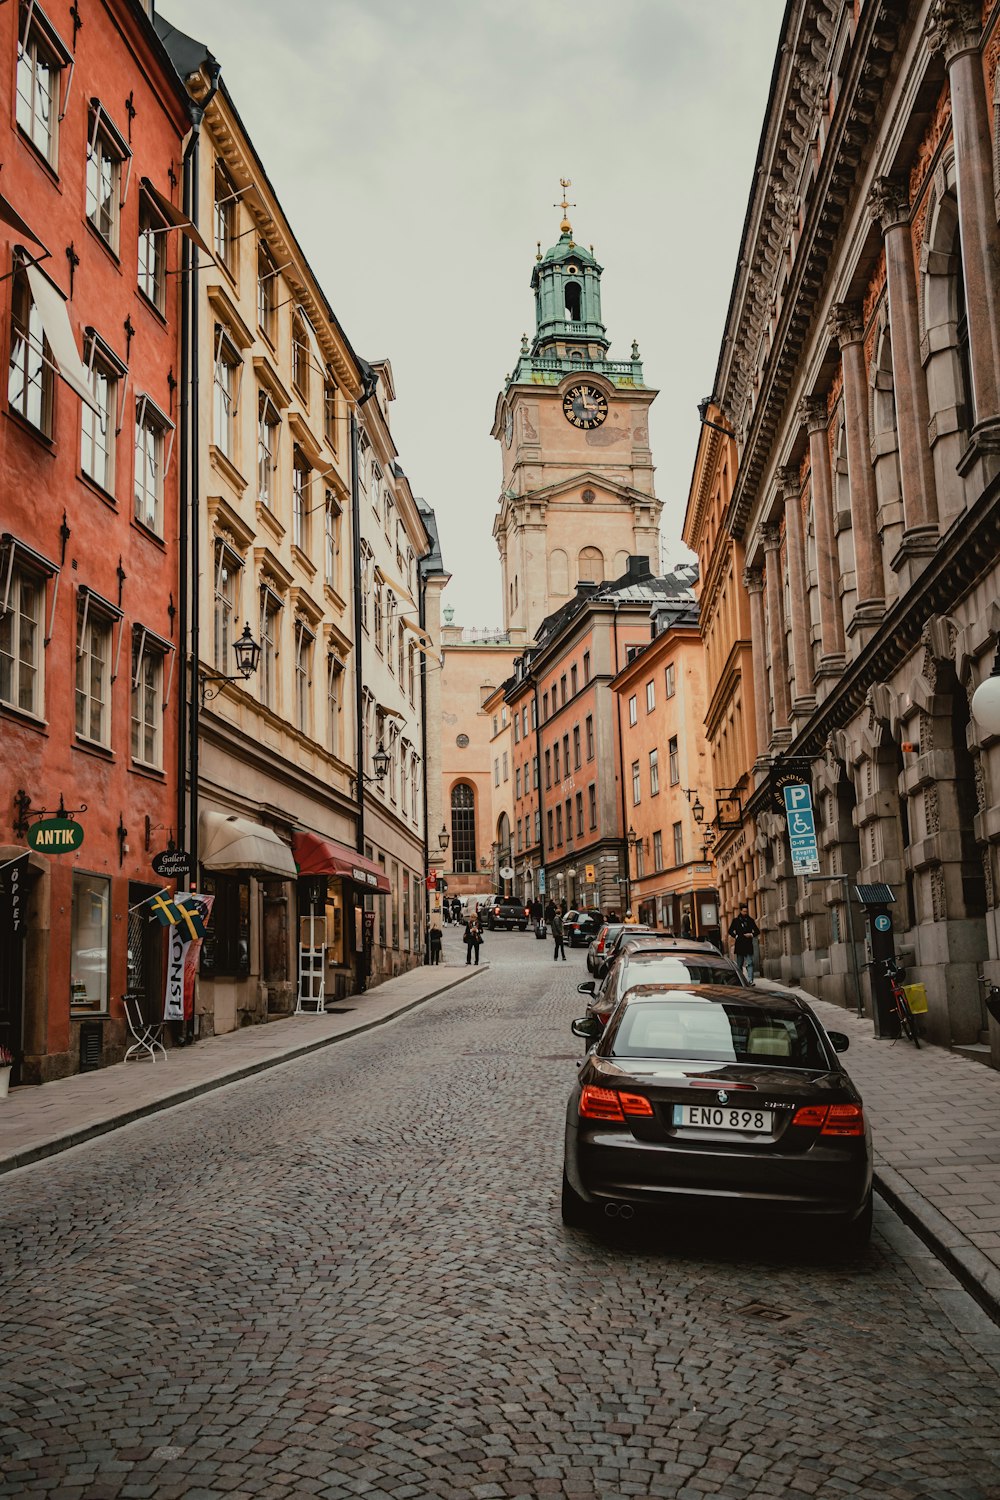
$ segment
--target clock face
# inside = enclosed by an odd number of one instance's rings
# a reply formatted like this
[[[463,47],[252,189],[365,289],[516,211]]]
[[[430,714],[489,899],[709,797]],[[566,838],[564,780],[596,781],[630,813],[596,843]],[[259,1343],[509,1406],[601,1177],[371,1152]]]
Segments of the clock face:
[[[510,447],[513,435],[513,413],[511,408],[508,404],[505,409],[504,416],[504,439],[507,446]]]
[[[603,423],[608,413],[607,399],[601,390],[591,385],[581,384],[572,387],[567,391],[563,399],[563,409],[566,419],[577,428],[585,430],[593,429]]]

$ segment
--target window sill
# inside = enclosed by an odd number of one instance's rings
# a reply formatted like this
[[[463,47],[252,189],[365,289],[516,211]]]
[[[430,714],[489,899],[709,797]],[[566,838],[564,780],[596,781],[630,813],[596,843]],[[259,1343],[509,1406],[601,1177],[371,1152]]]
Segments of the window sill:
[[[164,328],[168,327],[166,312],[158,306],[155,300],[151,298],[141,285],[137,284],[137,290],[141,306],[146,308]]]
[[[209,448],[210,461],[222,473],[237,492],[241,499],[247,488],[247,481],[236,466],[235,462],[215,443],[210,443]]]
[[[48,728],[48,721],[27,710],[22,709],[15,705],[0,701],[0,718],[8,718],[46,735]]]
[[[131,773],[153,781],[162,783],[166,781],[166,774],[163,769],[137,760],[132,760],[128,768]]]
[[[57,449],[53,438],[37,427],[19,412],[8,404],[6,408],[6,414],[14,423],[20,429],[54,457]]]
[[[82,1006],[74,1006],[71,1002],[70,1011],[70,1021],[90,1020],[111,1021],[111,1015],[109,1009],[93,1009]]]
[[[22,144],[26,146],[32,159],[42,168],[57,189],[62,193],[62,185],[57,171],[55,167],[25,131],[18,123],[17,134]]]
[[[131,522],[131,527],[137,531],[145,538],[160,550],[166,552],[166,545],[164,539],[144,523],[133,515]]]
[[[84,736],[77,734],[72,748],[77,751],[107,762],[115,762],[115,753],[111,748],[89,739]]]
[[[117,270],[121,273],[122,268],[119,253],[111,243],[103,236],[90,218],[85,216],[85,221],[90,237],[100,244],[104,251],[110,258]]]
[[[117,511],[118,507],[117,499],[114,493],[108,490],[96,479],[80,469],[77,476],[82,485],[111,509]]]

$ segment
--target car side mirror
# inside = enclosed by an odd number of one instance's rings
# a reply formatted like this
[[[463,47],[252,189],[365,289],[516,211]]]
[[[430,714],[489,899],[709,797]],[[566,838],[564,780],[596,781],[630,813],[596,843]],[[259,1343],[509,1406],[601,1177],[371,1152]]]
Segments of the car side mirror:
[[[597,1040],[603,1031],[603,1027],[598,1019],[592,1015],[571,1021],[571,1032],[576,1036],[586,1040]]]
[[[577,992],[583,994],[595,995],[596,985],[594,979],[579,983],[577,987]]]
[[[844,1033],[837,1031],[829,1031],[827,1035],[834,1050],[839,1053],[845,1052],[849,1049],[850,1043],[849,1037]]]

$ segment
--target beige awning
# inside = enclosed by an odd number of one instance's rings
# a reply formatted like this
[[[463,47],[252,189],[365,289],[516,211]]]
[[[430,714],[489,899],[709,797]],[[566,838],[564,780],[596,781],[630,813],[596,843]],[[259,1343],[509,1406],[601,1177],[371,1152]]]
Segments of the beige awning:
[[[60,292],[34,264],[26,264],[24,268],[29,284],[32,299],[37,309],[56,370],[61,377],[99,417],[103,415],[93,396],[89,374],[78,353],[65,301]]]
[[[296,866],[290,849],[274,831],[252,820],[207,810],[200,815],[199,832],[201,847],[201,862],[206,869],[220,871],[244,871],[292,880],[297,878]]]
[[[0,194],[0,219],[10,225],[20,234],[41,248],[47,256],[49,253],[44,243],[19,214],[13,206],[4,196]]]
[[[379,563],[378,569],[383,579],[398,597],[406,602],[412,607],[416,607],[415,603],[409,590],[400,580]]]
[[[177,228],[214,261],[213,252],[191,219],[151,182],[150,177],[142,177],[141,182],[142,188],[152,200],[159,212],[172,228]]]
[[[407,629],[422,639],[427,643],[431,643],[431,637],[427,631],[421,626],[415,622],[403,616],[399,622]]]

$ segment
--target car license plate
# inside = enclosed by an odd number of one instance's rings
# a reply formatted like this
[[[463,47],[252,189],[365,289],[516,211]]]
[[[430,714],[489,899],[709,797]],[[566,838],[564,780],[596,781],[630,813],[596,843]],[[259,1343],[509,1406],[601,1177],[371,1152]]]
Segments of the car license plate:
[[[741,1107],[710,1105],[673,1105],[673,1124],[677,1126],[751,1133],[768,1133],[772,1132],[773,1112],[769,1110]]]

